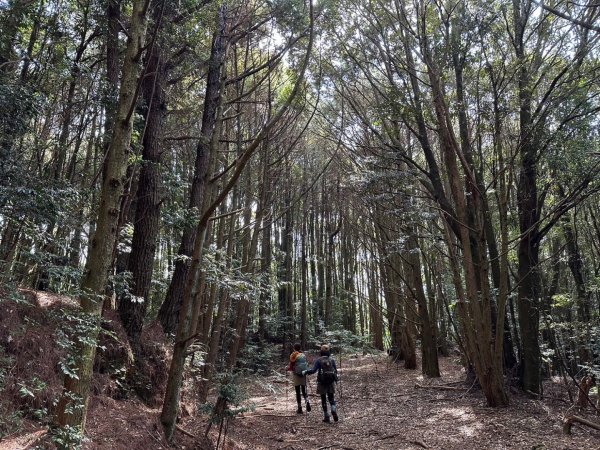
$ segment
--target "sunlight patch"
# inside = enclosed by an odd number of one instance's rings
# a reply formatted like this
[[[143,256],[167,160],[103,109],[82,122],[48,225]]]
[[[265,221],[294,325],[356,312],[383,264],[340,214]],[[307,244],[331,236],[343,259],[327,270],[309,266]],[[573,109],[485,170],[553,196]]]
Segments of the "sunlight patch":
[[[464,436],[469,437],[473,437],[483,429],[483,425],[481,423],[477,422],[475,423],[458,427],[458,431],[462,433]]]

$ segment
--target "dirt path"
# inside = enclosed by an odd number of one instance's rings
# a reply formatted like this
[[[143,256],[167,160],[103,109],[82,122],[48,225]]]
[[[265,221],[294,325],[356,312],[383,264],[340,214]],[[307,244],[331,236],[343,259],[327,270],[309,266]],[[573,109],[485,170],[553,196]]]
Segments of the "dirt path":
[[[252,401],[256,406],[255,410],[231,421],[227,433],[225,449],[423,449],[562,449],[583,450],[600,449],[600,432],[577,427],[573,429],[573,437],[562,434],[562,417],[567,409],[566,392],[558,386],[547,386],[546,392],[552,392],[546,401],[533,401],[513,391],[510,407],[497,409],[487,408],[482,393],[463,385],[464,374],[451,358],[441,358],[442,379],[426,380],[416,371],[408,371],[386,362],[384,357],[373,358],[361,356],[343,360],[341,389],[337,394],[341,421],[335,424],[323,424],[319,398],[315,393],[315,377],[310,377],[310,387],[313,410],[310,414],[296,415],[293,388],[274,377],[254,379],[251,383]],[[597,423],[598,417],[588,417]]]

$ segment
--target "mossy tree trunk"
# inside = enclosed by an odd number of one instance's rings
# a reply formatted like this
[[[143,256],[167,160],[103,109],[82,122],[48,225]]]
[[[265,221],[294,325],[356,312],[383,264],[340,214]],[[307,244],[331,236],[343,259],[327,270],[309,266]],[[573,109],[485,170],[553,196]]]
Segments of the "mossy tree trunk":
[[[118,106],[111,140],[106,158],[105,171],[96,223],[96,229],[91,244],[81,288],[82,292],[80,299],[82,313],[89,318],[89,326],[84,335],[76,337],[74,348],[72,374],[66,374],[63,393],[57,409],[57,421],[60,426],[77,427],[82,434],[84,430],[96,347],[99,330],[99,324],[105,292],[113,259],[113,252],[116,239],[120,200],[124,189],[125,174],[132,132],[132,118],[138,91],[139,63],[144,44],[146,29],[146,16],[148,1],[144,0],[134,0],[126,54],[123,65]]]

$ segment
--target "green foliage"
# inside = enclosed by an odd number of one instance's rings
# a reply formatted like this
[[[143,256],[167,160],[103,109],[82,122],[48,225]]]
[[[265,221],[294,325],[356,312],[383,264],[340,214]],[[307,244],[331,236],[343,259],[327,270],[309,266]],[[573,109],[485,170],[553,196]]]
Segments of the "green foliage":
[[[60,316],[60,320],[63,325],[57,331],[57,345],[65,351],[66,357],[59,363],[62,373],[71,378],[78,379],[78,374],[76,370],[77,364],[77,359],[80,353],[79,349],[84,346],[97,346],[97,341],[91,337],[103,333],[107,333],[107,330],[103,329],[100,322],[96,316],[79,311],[67,310],[58,310],[57,314]]]
[[[39,406],[40,401],[36,400],[44,394],[48,387],[47,383],[35,376],[29,380],[18,382],[19,390],[19,395],[25,400],[25,406],[20,409],[25,414],[41,422],[45,422],[50,419],[47,405],[45,406],[43,400],[41,406]]]
[[[180,233],[187,227],[192,227],[196,226],[198,221],[200,218],[200,214],[197,208],[186,208],[178,202],[164,209],[161,215],[164,228]]]
[[[0,286],[4,289],[7,301],[11,301],[16,303],[17,305],[28,306],[33,306],[28,298],[19,290],[17,285],[13,283],[5,283]],[[1,298],[0,301],[4,301]]]
[[[553,296],[552,297],[552,306],[556,308],[570,308],[573,304],[573,299],[571,295],[565,294],[557,294]]]
[[[217,424],[227,418],[234,417],[239,414],[253,409],[251,405],[244,405],[243,402],[247,400],[247,394],[243,388],[239,385],[239,375],[235,375],[230,373],[222,373],[217,376],[218,384],[218,395],[216,404],[208,403],[200,406],[200,410],[209,414],[209,422]]]
[[[21,169],[23,161],[16,153],[15,143],[26,131],[32,117],[38,112],[39,102],[37,97],[33,91],[24,86],[0,84],[0,180],[2,185],[8,185],[15,181],[15,178],[22,174]],[[0,208],[3,203],[2,198],[2,194],[0,192]]]
[[[270,373],[272,366],[272,361],[277,360],[280,353],[280,347],[275,344],[258,342],[251,340],[247,340],[238,361],[242,368],[255,373],[266,374]]]
[[[265,288],[263,283],[261,283],[261,274],[244,272],[240,269],[241,261],[236,258],[228,259],[226,253],[226,249],[218,249],[212,244],[207,250],[203,258],[203,268],[206,274],[206,280],[211,283],[217,284],[220,288],[226,290],[232,299],[248,298],[252,300],[257,300]]]
[[[10,405],[5,404],[0,402],[0,440],[9,435],[15,433],[19,431],[23,428],[23,414],[20,410],[16,410]]]
[[[20,386],[19,393],[22,397],[30,397],[35,398],[36,393],[46,389],[47,385],[45,382],[34,376],[27,385],[23,382],[19,382],[18,385]]]
[[[306,2],[303,0],[270,0],[268,4],[272,11],[272,13],[281,29],[286,30],[292,30],[297,33],[303,31],[308,23],[308,10]]]
[[[277,96],[275,100],[275,109],[279,109],[287,102],[291,95],[293,91],[294,87],[297,82],[297,77],[298,75],[296,71],[290,69],[285,72],[285,81],[277,92]],[[290,107],[299,109],[302,107],[303,97],[302,93],[300,91],[299,95],[294,98]]]
[[[371,344],[371,340],[369,335],[363,336],[354,334],[350,331],[338,326],[338,328],[326,331],[310,340],[311,344],[316,348],[319,348],[321,344],[325,343],[330,345],[333,352],[337,353],[344,352],[364,352],[371,353],[375,351]]]
[[[19,430],[22,425],[23,412],[19,409],[15,409],[10,405],[0,402],[0,440],[7,435]],[[7,355],[4,351],[3,347],[0,347],[0,391],[4,391],[9,377],[9,369],[14,365],[14,357]]]
[[[59,183],[49,183],[38,178],[25,175],[20,177],[18,183],[0,185],[0,214],[11,219],[22,221],[24,217],[36,224],[61,223],[71,221],[79,210],[82,199],[82,195],[80,191],[70,186]]]
[[[80,427],[67,426],[62,427],[58,427],[51,430],[52,441],[56,446],[58,450],[78,450],[82,448],[81,444],[83,437]]]
[[[128,271],[123,271],[110,276],[109,283],[111,287],[113,292],[120,298],[125,297],[130,297],[131,284],[132,280],[132,273]]]

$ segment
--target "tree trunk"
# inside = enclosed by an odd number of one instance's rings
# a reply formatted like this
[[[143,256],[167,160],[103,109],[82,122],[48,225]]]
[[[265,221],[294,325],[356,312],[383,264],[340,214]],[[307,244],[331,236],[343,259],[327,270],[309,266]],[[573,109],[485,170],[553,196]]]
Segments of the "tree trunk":
[[[222,94],[221,83],[221,74],[227,46],[226,27],[226,9],[222,6],[219,16],[219,31],[214,35],[208,67],[205,98],[200,134],[201,138],[197,146],[195,167],[190,196],[189,209],[201,210],[206,188],[209,162],[211,154],[210,148],[217,121],[217,110]],[[189,269],[189,259],[192,254],[196,235],[196,228],[192,225],[187,225],[184,229],[172,278],[164,301],[160,309],[158,317],[165,333],[172,333],[177,329],[179,313],[181,307],[184,289]]]
[[[496,339],[494,346],[489,345],[494,339],[491,324],[491,303],[485,235],[482,225],[482,208],[481,193],[477,188],[472,164],[457,143],[450,120],[449,110],[446,104],[440,74],[425,31],[425,22],[420,23],[420,43],[429,78],[443,157],[459,223],[457,236],[461,245],[466,299],[459,299],[458,308],[465,334],[466,347],[487,400],[489,406],[499,406],[508,404],[508,398],[504,389],[502,365],[495,357],[498,352],[501,356],[503,339]],[[496,330],[496,336],[501,338],[504,331],[503,325]],[[462,174],[459,170],[459,161],[462,168]]]
[[[518,64],[517,76],[519,95],[519,121],[520,129],[519,146],[519,163],[520,167],[517,191],[517,200],[520,237],[518,249],[518,307],[522,349],[520,378],[523,389],[527,392],[537,395],[541,394],[541,354],[538,340],[539,326],[539,309],[540,287],[538,270],[539,256],[539,242],[537,234],[539,216],[537,182],[537,149],[535,143],[534,128],[531,109],[532,95],[531,77],[528,71],[528,64],[524,39],[530,6],[524,5],[518,0],[513,0],[514,46]]]
[[[135,355],[140,356],[140,340],[147,309],[150,302],[150,291],[154,261],[160,224],[160,188],[161,180],[160,169],[162,132],[167,110],[165,91],[167,72],[163,39],[155,37],[156,41],[148,56],[147,71],[150,76],[145,77],[142,83],[142,93],[144,102],[145,128],[142,142],[143,146],[142,159],[135,202],[135,215],[131,251],[128,262],[128,270],[131,274],[131,288],[129,293],[119,300],[119,313]],[[154,19],[157,24],[157,34],[163,20],[169,20],[168,16],[163,18],[163,4],[155,5]]]
[[[259,296],[259,310],[258,331],[260,340],[264,343],[268,336],[267,323],[268,304],[271,300],[270,286],[272,255],[271,238],[272,230],[271,203],[271,192],[272,188],[271,175],[269,168],[269,147],[267,141],[263,147],[263,155],[262,178],[263,179],[261,197],[263,201],[262,231],[261,254],[261,265],[260,270],[262,278],[261,282],[262,290]]]
[[[140,54],[143,48],[146,29],[146,14],[147,2],[144,0],[134,1],[126,54],[122,70],[121,87],[115,124],[111,141],[106,159],[106,175],[102,185],[101,197],[95,233],[93,237],[82,284],[80,301],[82,312],[90,318],[91,328],[75,344],[75,377],[66,374],[65,378],[64,391],[57,408],[57,420],[59,425],[77,427],[82,434],[84,430],[96,345],[99,329],[99,321],[115,243],[119,213],[120,198],[124,188],[124,180],[128,154],[132,131],[132,114],[136,100],[136,87],[138,82]]]
[[[369,301],[369,315],[371,322],[370,332],[373,337],[373,346],[379,350],[384,350],[383,339],[383,317],[380,305],[379,304],[379,294],[380,290],[379,283],[379,278],[377,275],[377,268],[374,263],[367,265],[369,277],[368,291],[369,295],[368,297]]]

